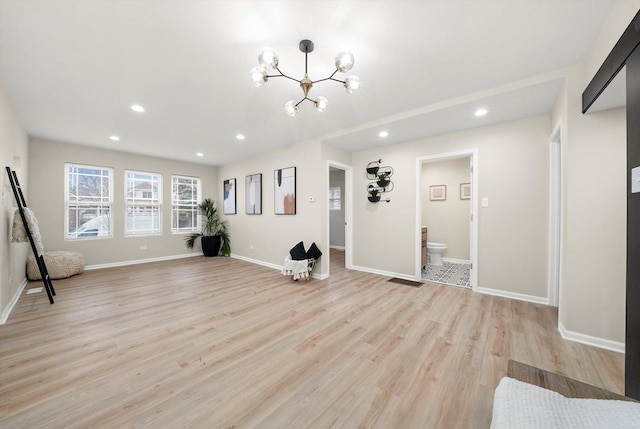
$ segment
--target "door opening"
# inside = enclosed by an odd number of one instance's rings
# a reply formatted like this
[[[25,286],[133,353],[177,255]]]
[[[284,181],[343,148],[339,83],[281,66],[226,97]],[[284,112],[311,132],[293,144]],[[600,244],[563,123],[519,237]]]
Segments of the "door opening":
[[[351,268],[352,264],[351,247],[351,216],[352,198],[351,194],[352,172],[351,166],[331,161],[328,161],[328,203],[326,243],[328,243],[328,248],[327,257],[330,275],[332,269],[338,269]]]
[[[442,272],[441,282],[469,287],[473,290],[477,291],[478,253],[478,159],[477,149],[459,151],[416,158],[416,216],[415,275],[418,282],[424,278],[437,282],[436,277]],[[427,248],[430,253],[442,253],[440,257],[436,256],[436,264],[428,264],[423,276],[423,241],[427,242]],[[423,233],[426,226],[427,239],[423,240]],[[461,277],[454,282],[451,282],[452,277]],[[441,258],[444,266],[438,266]],[[453,218],[459,219],[454,223]],[[433,260],[433,255],[428,258]],[[463,279],[467,275],[468,280]]]

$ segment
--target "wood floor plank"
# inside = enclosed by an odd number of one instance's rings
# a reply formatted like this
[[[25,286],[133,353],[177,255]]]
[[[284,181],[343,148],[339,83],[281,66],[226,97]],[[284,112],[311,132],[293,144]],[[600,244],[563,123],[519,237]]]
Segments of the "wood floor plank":
[[[154,428],[163,427],[216,428],[489,428],[493,391],[506,372],[509,358],[619,393],[623,392],[624,355],[561,339],[557,329],[557,310],[551,307],[474,293],[469,289],[426,282],[420,289],[391,282],[387,277],[344,269],[344,252],[331,250],[331,278],[297,283],[276,271],[235,259],[195,257],[178,260],[88,271],[78,276],[56,281],[57,302],[50,306],[44,294],[22,295],[6,324],[0,327],[0,428]]]

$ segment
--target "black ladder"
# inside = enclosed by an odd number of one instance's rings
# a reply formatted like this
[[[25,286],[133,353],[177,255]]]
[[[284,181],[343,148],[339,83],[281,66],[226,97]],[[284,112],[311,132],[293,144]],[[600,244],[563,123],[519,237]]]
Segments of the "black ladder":
[[[6,169],[16,201],[24,227],[26,232],[34,255],[37,262],[41,277],[50,302],[52,305],[54,302],[53,296],[56,294],[47,269],[44,259],[44,255],[38,253],[38,249],[35,245],[31,232],[28,225],[24,209],[27,205],[15,171],[12,171],[7,165]]]

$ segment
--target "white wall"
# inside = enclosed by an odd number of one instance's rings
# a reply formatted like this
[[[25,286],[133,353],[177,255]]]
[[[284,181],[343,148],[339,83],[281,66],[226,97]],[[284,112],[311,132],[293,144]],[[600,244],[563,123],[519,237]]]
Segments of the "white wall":
[[[25,267],[27,256],[31,250],[28,243],[11,243],[11,229],[14,213],[17,207],[5,168],[7,166],[16,171],[21,186],[27,200],[27,204],[30,204],[27,153],[28,155],[28,138],[25,130],[15,112],[2,84],[0,84],[0,155],[2,171],[0,173],[0,188],[2,193],[0,213],[0,323],[4,323],[18,295],[19,290],[26,280]]]
[[[360,152],[353,153],[354,180],[354,265],[364,269],[371,269],[411,276],[415,274],[416,235],[419,227],[416,223],[416,159],[420,157],[478,148],[479,197],[490,197],[490,207],[479,209],[479,245],[478,288],[501,291],[517,296],[546,299],[548,208],[548,140],[551,130],[549,114],[479,128]],[[373,204],[367,201],[365,168],[367,163],[380,158],[394,169],[394,190],[388,194],[391,203]]]
[[[31,192],[30,205],[38,219],[45,250],[71,250],[81,252],[85,257],[87,265],[102,265],[157,258],[163,258],[201,252],[199,245],[192,249],[185,248],[184,240],[185,234],[171,234],[171,174],[199,177],[202,179],[202,198],[211,197],[222,212],[222,184],[218,185],[216,167],[187,163],[71,144],[31,138],[29,151]],[[112,212],[114,223],[113,238],[70,241],[64,239],[64,184],[65,170],[63,165],[68,162],[73,163],[102,166],[114,168],[114,199]],[[163,190],[162,235],[124,237],[125,210],[124,195],[124,173],[126,169],[159,173],[163,175]],[[236,231],[230,230],[232,240]],[[147,250],[142,250],[139,246],[147,246]]]
[[[626,116],[624,108],[583,115],[581,111],[581,94],[587,84],[583,64],[567,69],[567,79],[553,113],[553,123],[561,122],[563,127],[561,148],[563,161],[562,168],[564,218],[561,257],[561,279],[559,309],[559,325],[566,337],[619,349],[623,348],[625,327],[626,217]]]
[[[561,277],[559,311],[559,327],[565,337],[623,351],[625,334],[626,258],[626,110],[622,108],[596,113],[581,114],[581,94],[628,25],[640,8],[640,0],[620,0],[614,7],[593,44],[585,63],[566,69],[566,81],[552,113],[552,123],[562,123],[562,160],[563,178],[562,201],[564,212],[561,257]]]
[[[423,163],[421,179],[422,211],[422,226],[428,227],[428,241],[433,242],[447,243],[447,249],[442,257],[470,261],[470,213],[471,208],[470,199],[462,200],[460,196],[460,183],[470,183],[470,157],[457,158],[457,159]],[[431,201],[429,197],[429,186],[444,184],[447,188],[446,201]]]
[[[293,145],[221,167],[218,175],[221,188],[223,180],[237,178],[238,207],[236,215],[226,215],[232,233],[232,250],[233,256],[274,267],[282,266],[285,258],[291,248],[301,240],[307,249],[314,241],[323,253],[328,253],[329,246],[321,235],[322,225],[328,205],[327,200],[327,185],[325,168],[321,155],[321,145],[317,142],[310,141]],[[289,167],[296,167],[296,215],[275,215],[274,210],[274,170]],[[259,215],[245,215],[244,197],[245,193],[245,176],[258,173],[262,173],[262,201],[263,213]],[[322,257],[321,262],[316,268],[316,273],[322,273]],[[308,197],[314,197],[315,202],[310,202]]]

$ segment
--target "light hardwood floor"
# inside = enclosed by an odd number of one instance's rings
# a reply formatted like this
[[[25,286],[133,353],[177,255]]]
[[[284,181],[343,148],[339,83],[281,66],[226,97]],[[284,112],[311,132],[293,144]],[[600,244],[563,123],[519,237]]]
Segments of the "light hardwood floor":
[[[45,294],[22,295],[6,325],[0,326],[0,427],[5,428],[389,428],[489,428],[493,393],[500,378],[505,376],[510,358],[623,394],[623,355],[563,340],[557,332],[557,311],[550,307],[479,294],[463,288],[427,283],[418,288],[388,282],[388,277],[341,269],[340,253],[333,252],[331,279],[296,283],[274,270],[234,259],[197,257],[165,262],[89,271],[68,279],[55,281],[57,303],[50,305]],[[41,286],[33,281],[28,287]]]

